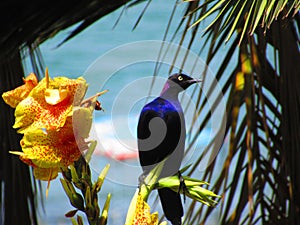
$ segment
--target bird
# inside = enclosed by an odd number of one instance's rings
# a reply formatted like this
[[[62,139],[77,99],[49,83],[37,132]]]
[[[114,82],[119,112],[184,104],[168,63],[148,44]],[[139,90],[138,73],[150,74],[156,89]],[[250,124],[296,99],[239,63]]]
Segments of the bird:
[[[142,108],[137,125],[138,151],[139,155],[139,161],[142,168],[143,172],[139,179],[140,180],[148,174],[157,164],[163,160],[165,160],[164,165],[159,177],[160,178],[174,175],[179,173],[180,166],[184,155],[185,140],[186,136],[185,120],[182,108],[178,98],[179,93],[183,91],[193,84],[202,81],[181,73],[176,73],[170,76],[169,76],[159,96]],[[166,218],[174,225],[180,225],[183,214],[183,208],[180,196],[180,194],[168,188],[160,188],[158,192],[161,204]]]

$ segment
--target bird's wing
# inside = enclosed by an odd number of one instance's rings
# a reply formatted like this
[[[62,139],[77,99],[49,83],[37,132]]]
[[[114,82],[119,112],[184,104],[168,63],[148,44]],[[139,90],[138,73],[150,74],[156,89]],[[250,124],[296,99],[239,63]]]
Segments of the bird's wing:
[[[142,166],[150,166],[149,170],[157,163],[161,161],[169,155],[174,151],[177,145],[180,138],[181,130],[180,118],[179,114],[176,110],[168,108],[163,108],[163,110],[158,110],[157,105],[162,102],[157,101],[150,105],[146,105],[142,111],[140,117],[138,124],[138,131],[137,129],[138,137],[138,145],[140,162]]]
[[[161,135],[157,135],[158,131],[160,116],[158,112],[154,110],[145,107],[142,111],[139,119],[137,132],[138,142],[139,157],[141,165],[143,166],[147,166],[152,165],[158,162],[159,156],[158,154],[152,154],[152,150],[156,147],[157,147],[159,143],[157,142],[162,142],[159,139]],[[163,123],[162,126],[163,128]]]
[[[137,134],[138,140],[142,140],[146,139],[150,137],[151,133],[149,126],[150,122],[153,118],[159,117],[159,113],[158,112],[154,110],[148,109],[145,107],[144,107],[140,115],[138,123]]]

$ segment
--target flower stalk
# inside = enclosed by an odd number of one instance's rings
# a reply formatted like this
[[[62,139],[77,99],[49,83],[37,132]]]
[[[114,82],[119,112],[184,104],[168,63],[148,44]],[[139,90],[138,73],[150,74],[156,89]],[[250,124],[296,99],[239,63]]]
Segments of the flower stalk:
[[[85,214],[89,224],[92,225],[103,225],[107,224],[107,218],[109,206],[110,204],[111,194],[108,194],[106,201],[100,215],[100,208],[98,204],[98,194],[101,189],[103,182],[108,171],[110,166],[106,165],[100,174],[98,180],[93,183],[91,179],[91,173],[89,165],[82,156],[79,160],[74,163],[74,165],[67,169],[62,172],[63,176],[60,180],[64,188],[65,192],[69,199],[71,204],[75,209],[68,212],[66,216],[74,217],[78,210]],[[77,218],[76,222],[73,218],[72,223],[80,224],[82,219]],[[77,189],[80,193],[76,191]]]

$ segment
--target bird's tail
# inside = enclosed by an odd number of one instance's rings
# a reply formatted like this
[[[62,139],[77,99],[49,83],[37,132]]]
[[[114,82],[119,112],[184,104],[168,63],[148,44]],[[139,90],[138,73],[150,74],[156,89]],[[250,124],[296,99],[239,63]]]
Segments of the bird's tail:
[[[168,220],[172,222],[173,225],[181,225],[181,218],[183,215],[183,210],[180,194],[175,192],[168,188],[161,188],[163,189],[158,189],[158,191],[163,210],[165,215]]]

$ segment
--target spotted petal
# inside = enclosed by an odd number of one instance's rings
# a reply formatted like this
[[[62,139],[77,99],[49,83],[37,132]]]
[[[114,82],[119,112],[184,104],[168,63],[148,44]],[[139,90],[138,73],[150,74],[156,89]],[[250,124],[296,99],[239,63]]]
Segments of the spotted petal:
[[[38,83],[38,81],[36,76],[34,73],[30,73],[24,80],[24,85],[20,86],[13,90],[3,93],[2,96],[3,100],[9,105],[13,108],[17,108],[15,107],[24,99],[28,96],[31,91]]]

